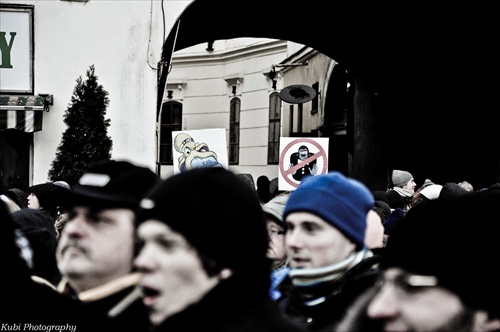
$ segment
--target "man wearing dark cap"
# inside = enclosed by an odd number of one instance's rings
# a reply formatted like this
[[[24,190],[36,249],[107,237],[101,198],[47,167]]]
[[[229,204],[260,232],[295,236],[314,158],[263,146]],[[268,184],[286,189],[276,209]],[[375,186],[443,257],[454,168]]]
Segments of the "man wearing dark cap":
[[[499,196],[491,193],[473,193],[468,195],[446,200],[438,199],[413,207],[407,214],[404,221],[397,224],[388,242],[381,260],[380,266],[384,272],[377,286],[359,298],[341,324],[336,329],[340,331],[500,331],[500,272],[496,264],[498,249],[498,235],[500,228],[498,217]]]
[[[137,234],[142,247],[135,261],[135,265],[142,274],[140,286],[144,304],[149,310],[149,317],[155,331],[181,332],[188,331],[248,332],[297,332],[301,330],[286,319],[269,295],[270,279],[270,261],[266,256],[268,245],[268,234],[261,206],[254,191],[234,173],[222,168],[198,168],[177,174],[165,180],[144,199],[137,214]]]
[[[59,269],[64,278],[58,285],[59,292],[75,297],[96,310],[114,319],[114,327],[118,330],[122,327],[135,331],[144,330],[144,326],[148,324],[146,310],[139,301],[132,301],[136,293],[135,288],[139,281],[139,274],[132,268],[135,251],[134,238],[134,212],[143,196],[160,181],[159,177],[148,168],[135,165],[127,161],[107,160],[97,163],[85,172],[66,200],[67,220],[60,237],[56,254]]]
[[[0,250],[3,269],[0,275],[0,303],[1,307],[0,320],[0,326],[2,330],[19,331],[32,331],[36,330],[53,331],[65,330],[69,331],[90,332],[101,331],[101,324],[92,324],[97,317],[93,311],[88,311],[81,303],[59,293],[46,281],[34,277],[33,273],[40,272],[35,251],[39,250],[38,245],[48,245],[48,239],[42,237],[35,244],[25,230],[33,231],[32,220],[21,220],[18,215],[17,221],[13,220],[13,213],[9,211],[3,201],[0,201]],[[26,212],[28,214],[40,214],[39,210],[25,208],[14,213]],[[53,249],[51,248],[53,261],[52,266],[56,266]],[[52,237],[55,241],[55,231],[52,224]],[[50,266],[41,266],[45,269]],[[23,221],[28,222],[23,226]]]

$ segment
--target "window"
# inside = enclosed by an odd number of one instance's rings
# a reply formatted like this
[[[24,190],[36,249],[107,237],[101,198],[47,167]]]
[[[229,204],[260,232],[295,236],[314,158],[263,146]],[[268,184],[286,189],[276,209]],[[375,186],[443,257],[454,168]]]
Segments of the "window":
[[[229,164],[235,165],[239,163],[239,149],[240,127],[240,108],[241,102],[239,98],[232,98],[230,104],[230,126],[229,131],[230,131],[229,135],[230,139],[229,146]]]
[[[268,164],[279,164],[279,142],[281,134],[280,130],[281,126],[281,100],[279,97],[279,93],[275,92],[270,95],[269,100],[269,124],[268,147]]]
[[[161,119],[160,136],[160,163],[163,165],[173,165],[172,138],[172,131],[180,131],[182,126],[182,104],[178,102],[165,102],[162,107]]]
[[[312,87],[316,93],[315,97],[312,99],[311,104],[312,102],[311,109],[311,114],[314,114],[318,112],[319,104],[319,83],[317,82],[312,85]]]

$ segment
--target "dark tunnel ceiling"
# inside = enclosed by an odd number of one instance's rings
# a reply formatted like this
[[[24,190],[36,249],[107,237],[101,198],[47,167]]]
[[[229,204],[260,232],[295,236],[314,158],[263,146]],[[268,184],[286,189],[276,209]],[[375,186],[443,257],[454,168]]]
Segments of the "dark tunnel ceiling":
[[[400,3],[396,5],[366,3],[310,1],[292,5],[290,1],[275,0],[263,2],[249,1],[247,6],[240,1],[235,9],[234,2],[198,0],[192,2],[178,18],[178,36],[174,33],[177,25],[171,30],[163,47],[163,59],[169,61],[171,52],[205,42],[242,37],[261,37],[288,40],[309,46],[339,62],[353,74],[360,75],[372,89],[382,91],[396,81],[406,80],[409,84],[419,86],[418,81],[428,74],[448,76],[459,68],[473,64],[487,71],[498,53],[496,45],[497,30],[492,28],[495,21],[490,16],[495,12],[493,8],[475,7],[453,4],[453,8],[441,8],[411,3]],[[450,80],[456,81],[453,74]]]

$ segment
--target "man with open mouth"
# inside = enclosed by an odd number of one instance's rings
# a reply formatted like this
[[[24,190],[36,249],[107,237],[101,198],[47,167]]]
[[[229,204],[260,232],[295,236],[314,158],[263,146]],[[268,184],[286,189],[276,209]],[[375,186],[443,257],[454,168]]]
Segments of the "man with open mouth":
[[[134,264],[142,274],[140,286],[144,305],[148,308],[153,331],[184,331],[253,332],[257,331],[290,332],[302,331],[283,316],[276,302],[269,295],[271,262],[267,256],[268,234],[263,212],[255,192],[235,174],[223,168],[199,168],[183,172],[166,179],[143,200],[137,215],[137,233],[141,248]]]

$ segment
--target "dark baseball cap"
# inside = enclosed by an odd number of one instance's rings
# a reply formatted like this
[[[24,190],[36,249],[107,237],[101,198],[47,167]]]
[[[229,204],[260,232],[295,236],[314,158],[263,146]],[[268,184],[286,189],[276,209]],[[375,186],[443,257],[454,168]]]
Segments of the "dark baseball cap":
[[[127,208],[135,210],[143,197],[147,192],[160,182],[160,177],[148,168],[136,165],[127,161],[105,160],[96,163],[87,170],[81,177],[75,186],[67,200],[67,207],[82,205],[97,208]]]

